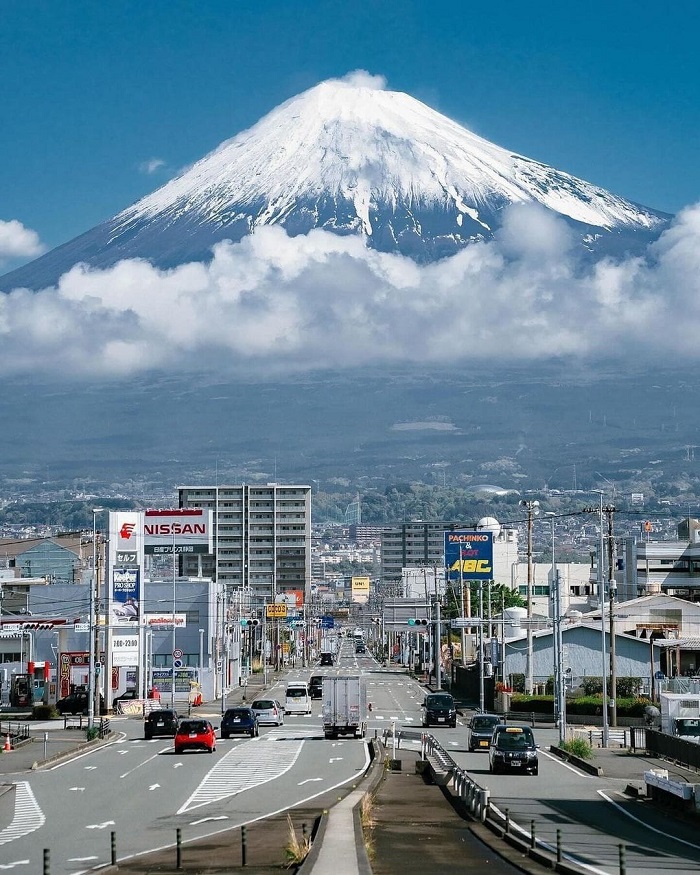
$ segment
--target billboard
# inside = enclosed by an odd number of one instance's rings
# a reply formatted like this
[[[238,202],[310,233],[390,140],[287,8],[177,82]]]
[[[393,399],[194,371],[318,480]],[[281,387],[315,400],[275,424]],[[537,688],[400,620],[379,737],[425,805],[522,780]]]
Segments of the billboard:
[[[140,618],[140,569],[136,567],[114,567],[111,574],[112,586],[110,603],[111,607],[110,624],[138,623]]]
[[[144,622],[147,627],[153,629],[167,629],[172,630],[173,626],[173,614],[165,612],[163,613],[148,613],[144,614]],[[186,613],[174,613],[174,622],[175,628],[186,628]]]
[[[207,554],[213,553],[213,514],[211,510],[198,508],[183,508],[185,509],[149,510],[144,512],[143,527],[144,550],[146,554]]]
[[[370,576],[352,576],[351,581],[351,593],[352,601],[357,602],[364,602],[368,601],[370,592]]]
[[[452,581],[469,580],[492,580],[494,576],[493,571],[493,532],[481,531],[454,530],[444,532],[445,565],[448,579]]]
[[[112,640],[112,667],[133,666],[138,665],[139,647],[139,635],[125,635],[115,634]]]

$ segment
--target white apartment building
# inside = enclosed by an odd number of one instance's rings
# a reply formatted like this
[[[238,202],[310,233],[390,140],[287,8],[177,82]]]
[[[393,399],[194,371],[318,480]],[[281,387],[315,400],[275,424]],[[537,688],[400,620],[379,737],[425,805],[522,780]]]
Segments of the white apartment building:
[[[645,540],[640,537],[622,538],[617,541],[617,568],[615,576],[618,588],[618,600],[661,593],[700,602],[700,520],[689,518],[677,525],[678,540],[663,541]]]
[[[247,596],[250,605],[260,605],[265,601],[273,601],[286,593],[302,591],[305,602],[309,597],[311,580],[311,486],[270,483],[265,485],[246,485],[194,486],[178,488],[179,507],[211,508],[214,519],[214,555],[202,558],[202,573],[234,590],[238,590]],[[182,556],[184,573],[197,574],[197,557]]]

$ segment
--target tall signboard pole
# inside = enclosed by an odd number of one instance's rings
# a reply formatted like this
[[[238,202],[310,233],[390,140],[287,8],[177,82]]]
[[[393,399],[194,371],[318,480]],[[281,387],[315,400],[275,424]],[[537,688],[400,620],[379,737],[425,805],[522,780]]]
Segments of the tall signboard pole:
[[[458,582],[463,586],[466,579],[469,588],[473,579],[480,583],[480,617],[479,622],[483,623],[481,599],[483,581],[493,580],[493,532],[481,530],[451,530],[444,533],[445,564],[447,581]],[[479,636],[479,649],[480,681],[483,685],[483,631]],[[469,600],[468,613],[471,613],[471,600]],[[483,692],[479,698],[483,699]]]

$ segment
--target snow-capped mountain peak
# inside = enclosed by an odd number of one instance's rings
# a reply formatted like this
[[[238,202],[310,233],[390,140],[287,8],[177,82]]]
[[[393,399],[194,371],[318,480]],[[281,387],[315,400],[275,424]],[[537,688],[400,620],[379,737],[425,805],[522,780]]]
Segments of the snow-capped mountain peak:
[[[262,225],[280,224],[293,236],[319,227],[340,234],[359,234],[375,249],[400,252],[423,262],[449,255],[476,240],[490,239],[502,223],[503,211],[511,204],[535,203],[565,218],[587,247],[607,252],[640,247],[666,228],[669,216],[634,204],[599,187],[487,141],[407,94],[372,87],[370,76],[325,81],[277,107],[249,129],[237,134],[171,181],[106,222],[0,280],[0,288],[49,285],[78,261],[102,268],[128,257],[143,257],[164,268],[191,260],[208,260],[213,244],[223,239],[238,240]]]

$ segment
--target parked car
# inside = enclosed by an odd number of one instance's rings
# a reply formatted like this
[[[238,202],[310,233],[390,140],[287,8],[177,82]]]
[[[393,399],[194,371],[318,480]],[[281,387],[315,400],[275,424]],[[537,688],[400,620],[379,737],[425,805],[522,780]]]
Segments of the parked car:
[[[443,725],[456,727],[456,706],[452,694],[441,692],[439,693],[431,693],[426,696],[422,704],[422,726],[427,727],[434,725]]]
[[[187,750],[205,750],[212,754],[216,749],[216,736],[214,726],[206,719],[182,719],[178,726],[174,742],[175,753],[179,754]]]
[[[481,750],[488,751],[491,738],[495,727],[501,723],[501,718],[497,715],[479,713],[472,717],[469,724],[468,747],[470,751]]]
[[[308,688],[311,699],[318,699],[322,698],[322,689],[323,675],[315,675],[310,677]]]
[[[489,748],[489,768],[492,773],[505,771],[510,772],[528,772],[534,775],[538,775],[538,757],[534,734],[529,726],[499,724],[494,729]]]
[[[179,722],[179,718],[176,712],[170,709],[156,709],[145,715],[144,722],[144,735],[145,739],[149,740],[156,736],[161,736],[174,737],[177,732]]]
[[[222,739],[227,739],[233,734],[245,734],[255,738],[259,733],[258,720],[256,715],[252,708],[247,706],[240,706],[227,709],[224,714],[221,722],[220,733]]]
[[[285,712],[290,713],[311,714],[312,711],[311,700],[307,684],[303,682],[288,683],[285,696]]]
[[[255,714],[258,724],[273,724],[279,726],[283,725],[284,721],[284,710],[279,701],[272,699],[256,699],[251,704],[251,708]]]
[[[67,714],[72,715],[87,715],[89,711],[88,691],[78,690],[71,693],[67,696],[57,701],[55,708],[62,716]],[[100,694],[100,715],[105,713],[103,697]]]
[[[139,698],[138,690],[134,689],[129,689],[113,699],[112,706],[113,710],[117,710],[120,702],[125,702],[132,701]]]

